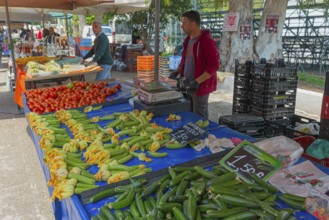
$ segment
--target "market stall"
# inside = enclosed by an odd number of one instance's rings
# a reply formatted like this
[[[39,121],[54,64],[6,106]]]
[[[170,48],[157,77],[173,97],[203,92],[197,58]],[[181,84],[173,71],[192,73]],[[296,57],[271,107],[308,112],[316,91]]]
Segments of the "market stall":
[[[26,90],[62,85],[75,81],[92,81],[96,79],[97,73],[102,69],[98,66],[91,66],[87,67],[79,64],[81,58],[69,57],[59,58],[45,57],[39,56],[37,57],[33,57],[21,58],[17,59],[18,64],[18,68],[16,70],[16,85],[14,99],[19,106],[23,107],[22,94]]]
[[[168,167],[174,166],[185,162],[193,164],[193,160],[198,159],[202,162],[202,158],[207,158],[199,166],[211,166],[215,164],[210,164],[207,157],[212,153],[210,148],[204,148],[197,152],[194,147],[189,146],[170,149],[164,145],[160,150],[155,152],[155,154],[165,156],[159,158],[151,157],[149,151],[145,156],[153,160],[147,162],[138,157],[133,156],[121,164],[122,167],[133,167],[136,165],[144,165],[149,172],[151,168],[153,173],[147,173],[144,175],[155,176],[160,175],[157,171],[161,172]],[[99,209],[106,203],[115,201],[113,197],[110,197],[91,204],[86,204],[86,197],[88,199],[96,193],[91,193],[86,192],[79,195],[74,194],[72,197],[64,198],[60,201],[56,198],[53,204],[56,218],[61,219],[65,218],[70,219],[88,219],[100,213]],[[110,96],[110,100],[109,105],[100,109],[84,113],[74,113],[76,118],[86,118],[90,123],[89,119],[95,120],[98,118],[100,121],[96,124],[105,129],[114,128],[117,134],[121,134],[120,140],[124,140],[129,129],[126,131],[121,127],[118,131],[114,124],[116,120],[114,116],[123,115],[130,111],[129,115],[133,115],[133,109],[130,104],[122,99],[122,92],[130,89],[126,84],[120,92],[120,90],[114,95]],[[158,130],[156,129],[168,128],[175,130],[185,126],[191,122],[196,123],[204,120],[191,112],[180,112],[170,119],[169,115],[160,116],[150,119],[150,123],[154,123],[160,127],[151,129]],[[255,142],[255,139],[232,130],[224,126],[219,125],[213,122],[209,122],[205,128],[208,133],[213,135],[219,140],[226,138],[224,142],[238,139],[247,140],[251,142]],[[44,138],[31,131],[36,129],[35,125],[31,125],[31,120],[27,114],[29,121],[29,129],[37,151],[40,162],[48,182],[53,182],[53,173],[49,169],[45,163],[47,156],[43,143]],[[95,174],[99,173],[99,167],[95,164],[89,164],[87,171],[91,174]],[[298,219],[316,219],[309,214],[305,212],[296,212]],[[226,147],[223,152],[216,154],[216,165],[220,159],[227,154],[230,150]],[[96,181],[97,188],[106,190],[100,187],[107,187],[105,181]],[[28,103],[24,96],[25,106],[24,104],[25,114],[29,113]],[[113,147],[114,140],[111,137],[111,142],[103,141],[109,148]],[[316,165],[320,169],[327,174],[329,172],[326,168]],[[140,124],[136,121],[131,121],[127,120],[126,124]],[[49,187],[50,194],[54,197],[54,188]],[[111,105],[111,101],[120,101],[121,100],[124,102]],[[120,83],[121,85],[125,85],[120,82],[114,82],[108,86]],[[135,153],[141,154],[143,152],[137,151]],[[302,158],[299,162],[306,160]],[[93,106],[97,109],[97,104]],[[115,183],[120,186],[120,182]],[[82,151],[87,152],[88,148],[85,150]],[[41,115],[35,117],[43,117]],[[84,152],[84,160],[86,155]],[[87,125],[93,127],[94,125]],[[61,127],[67,128],[62,125]]]

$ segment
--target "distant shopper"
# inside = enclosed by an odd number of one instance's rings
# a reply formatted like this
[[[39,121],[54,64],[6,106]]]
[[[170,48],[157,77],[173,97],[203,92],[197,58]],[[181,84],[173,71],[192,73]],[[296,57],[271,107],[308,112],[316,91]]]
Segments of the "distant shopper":
[[[201,30],[200,25],[201,20],[198,12],[193,10],[185,12],[182,16],[182,29],[187,36],[183,44],[182,59],[177,71],[171,74],[170,78],[176,78],[179,73],[186,78],[185,83],[188,95],[191,97],[193,112],[205,118],[209,117],[208,108],[208,104],[209,94],[217,89],[217,78],[216,73],[219,68],[219,54],[214,40],[212,39],[208,30]]]
[[[33,34],[32,30],[26,30],[25,40],[29,42],[34,42],[35,40],[35,38]]]
[[[27,34],[26,30],[23,28],[21,28],[20,38],[22,39],[25,38],[26,34]]]
[[[47,28],[43,29],[42,34],[43,39],[46,39],[49,34],[50,34],[49,29],[45,29]]]
[[[56,37],[57,37],[61,36],[57,33],[55,31],[53,27],[50,27],[49,30],[49,35],[46,37],[45,41],[46,45],[49,44],[55,44],[56,42]]]
[[[42,33],[39,27],[38,30],[36,34],[36,38],[40,40],[42,39]]]
[[[96,37],[94,41],[94,44],[92,48],[83,58],[82,63],[85,63],[85,60],[93,56],[94,56],[92,60],[86,65],[89,65],[94,62],[95,62],[102,67],[102,71],[98,74],[96,80],[100,80],[110,78],[111,76],[110,72],[112,67],[113,62],[112,57],[110,53],[110,46],[109,41],[107,37],[102,31],[102,25],[100,22],[94,21],[92,25],[92,30]]]

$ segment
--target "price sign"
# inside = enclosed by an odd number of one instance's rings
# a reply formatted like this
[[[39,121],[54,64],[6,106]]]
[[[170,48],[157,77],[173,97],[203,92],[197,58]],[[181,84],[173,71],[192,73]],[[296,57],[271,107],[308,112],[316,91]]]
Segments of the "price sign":
[[[191,123],[188,123],[182,127],[179,128],[170,133],[171,137],[175,139],[175,140],[184,145],[190,142],[206,133],[206,131],[202,128],[194,123],[190,122]]]
[[[262,179],[267,180],[278,170],[282,167],[282,163],[278,160],[269,154],[247,141],[243,141],[240,145],[235,148],[224,157],[220,162],[225,168],[232,171],[236,171],[239,176],[246,181],[248,181],[248,173],[253,173]]]

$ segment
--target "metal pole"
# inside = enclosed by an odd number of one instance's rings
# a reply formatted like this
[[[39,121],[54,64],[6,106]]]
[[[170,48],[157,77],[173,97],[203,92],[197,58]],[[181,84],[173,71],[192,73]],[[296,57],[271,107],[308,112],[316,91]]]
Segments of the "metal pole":
[[[14,76],[15,81],[16,79],[16,65],[14,51],[14,44],[13,44],[11,31],[10,20],[8,6],[8,1],[6,0],[5,1],[6,14],[7,22],[8,34],[10,45],[11,54],[12,60],[13,70]]]
[[[154,79],[155,81],[159,81],[159,68],[158,63],[159,65],[159,25],[160,7],[160,0],[155,0],[155,40],[154,63]]]
[[[42,29],[46,28],[45,27],[45,18],[44,20],[45,14],[44,9],[42,9],[41,13],[42,11],[41,17],[42,15]]]
[[[68,23],[68,19],[66,11],[65,14],[65,23],[66,27],[67,37],[69,37],[69,32]]]

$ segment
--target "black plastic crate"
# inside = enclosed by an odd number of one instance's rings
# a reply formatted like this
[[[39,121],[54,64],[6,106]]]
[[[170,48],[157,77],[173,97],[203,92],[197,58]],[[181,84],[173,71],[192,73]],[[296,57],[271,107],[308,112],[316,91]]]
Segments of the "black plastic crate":
[[[251,87],[253,91],[264,92],[270,92],[289,91],[287,90],[295,91],[297,88],[297,78],[295,78],[291,80],[269,80],[253,79],[251,82]]]
[[[235,99],[233,100],[232,109],[232,113],[246,113],[250,112],[251,109],[250,102],[237,99]]]
[[[255,115],[249,114],[232,114],[234,115],[230,115],[220,116],[219,121],[220,124],[222,124],[226,125],[231,128],[235,130],[243,129],[245,130],[250,128],[253,129],[259,129],[264,127],[265,122],[263,118]]]
[[[250,75],[253,71],[253,66],[254,66],[252,62],[250,61],[246,61],[245,64],[241,64],[237,61],[239,60],[235,60],[235,77],[243,77],[250,78]]]
[[[252,105],[251,108],[251,113],[256,115],[264,117],[266,119],[273,120],[279,118],[292,116],[293,115],[295,110],[295,106],[293,105],[289,105],[281,107],[271,108],[263,108],[258,106]]]
[[[296,101],[296,94],[295,92],[291,92],[273,93],[258,93],[254,92],[252,93],[251,94],[251,99],[253,103],[255,103],[265,105],[276,105],[290,103],[295,103]]]
[[[250,80],[249,78],[239,77],[235,77],[234,82],[234,88],[249,88],[250,84]]]
[[[308,134],[300,131],[296,131],[294,128],[300,124],[305,124],[313,122],[316,122],[316,120],[301,116],[297,115],[293,115],[291,116],[281,120],[272,121],[266,120],[266,124],[264,130],[264,136],[267,137],[272,137],[282,135],[286,136],[290,138],[295,138],[300,136],[309,135],[311,134]],[[310,135],[312,136],[316,138],[318,137],[318,135]]]
[[[297,75],[297,69],[295,65],[285,65],[281,66],[277,64],[267,63],[265,64],[255,64],[254,66],[254,70],[251,75],[252,78],[273,79],[283,78],[287,78],[296,77]]]
[[[250,99],[250,93],[248,89],[240,88],[234,88],[233,97],[234,98],[239,98],[247,101],[248,100]]]

